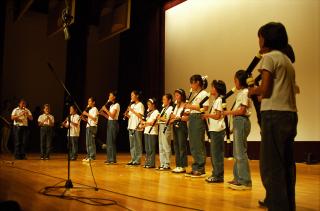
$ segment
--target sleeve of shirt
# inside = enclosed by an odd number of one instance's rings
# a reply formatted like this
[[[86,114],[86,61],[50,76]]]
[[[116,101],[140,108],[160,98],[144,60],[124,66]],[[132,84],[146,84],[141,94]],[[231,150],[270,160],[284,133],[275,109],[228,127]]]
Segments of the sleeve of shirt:
[[[51,115],[51,120],[54,125],[55,120],[53,115]]]
[[[172,113],[173,107],[174,106],[169,106],[169,107],[166,112],[168,116],[169,115]]]
[[[222,111],[223,110],[222,105],[222,99],[220,98],[218,98],[215,103],[215,107],[214,108],[215,110]]]
[[[11,116],[17,115],[16,114],[17,109],[16,108],[14,109],[13,110],[11,114]]]
[[[206,91],[202,92],[204,93],[202,99],[206,98],[204,97],[209,97],[209,95]],[[209,106],[209,98],[208,100],[204,102],[203,106]]]
[[[93,115],[95,118],[99,116],[98,115],[99,113],[97,108],[95,107],[94,106]]]
[[[144,114],[144,107],[142,103],[140,102],[138,107],[137,108],[137,112],[142,115]]]
[[[246,90],[247,91],[242,91],[242,92],[240,96],[240,101],[241,105],[248,106],[249,99],[248,96],[248,91]]]
[[[120,106],[118,102],[115,107],[115,108],[120,114]]]
[[[78,115],[74,116],[73,122],[75,123],[79,123],[80,121],[80,117],[81,116]]]
[[[38,118],[38,122],[42,122],[42,116],[41,114]]]
[[[159,111],[157,110],[155,110],[150,117],[150,122],[152,122],[156,120],[159,113]]]
[[[264,55],[261,61],[260,70],[266,70],[273,74],[275,69],[274,66],[275,65],[273,60],[271,56],[269,55]]]

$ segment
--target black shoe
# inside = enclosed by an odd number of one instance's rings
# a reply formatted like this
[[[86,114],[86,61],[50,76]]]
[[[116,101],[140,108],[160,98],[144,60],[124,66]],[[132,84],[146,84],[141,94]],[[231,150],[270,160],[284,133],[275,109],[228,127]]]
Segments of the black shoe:
[[[155,166],[148,166],[150,165],[146,166],[146,168],[150,169],[151,168],[155,168]]]
[[[133,162],[131,161],[126,164],[126,165],[131,166],[129,165],[133,165]]]
[[[205,181],[209,183],[223,183],[224,181],[224,179],[222,179],[216,178],[211,176],[211,177],[206,178]]]
[[[267,208],[267,204],[266,204],[265,200],[258,200],[258,203],[260,207],[262,207]]]

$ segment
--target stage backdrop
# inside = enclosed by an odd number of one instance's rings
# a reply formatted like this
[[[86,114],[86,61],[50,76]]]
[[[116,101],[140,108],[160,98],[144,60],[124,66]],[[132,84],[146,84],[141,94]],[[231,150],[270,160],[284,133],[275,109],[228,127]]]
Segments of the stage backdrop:
[[[225,81],[229,90],[234,86],[233,79],[235,71],[246,68],[257,53],[259,49],[257,33],[259,27],[268,22],[273,21],[281,22],[286,26],[290,42],[295,51],[296,57],[296,80],[302,92],[297,97],[299,113],[299,119],[297,141],[320,141],[320,59],[320,1],[314,0],[266,0],[188,0],[166,11],[165,22],[165,92],[170,92],[179,87],[189,90],[189,79],[192,74],[197,73],[209,76],[209,83],[214,79],[220,79]],[[260,140],[260,135],[255,113],[251,116],[252,130],[249,137],[250,142]],[[230,109],[234,99],[228,99],[228,105]]]

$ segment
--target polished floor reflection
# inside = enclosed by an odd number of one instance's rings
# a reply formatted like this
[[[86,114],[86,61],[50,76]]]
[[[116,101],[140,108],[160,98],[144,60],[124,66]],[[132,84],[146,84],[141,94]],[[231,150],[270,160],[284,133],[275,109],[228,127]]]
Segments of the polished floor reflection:
[[[28,155],[28,160],[13,161],[10,155],[1,155],[0,176],[0,200],[17,200],[24,210],[94,210],[98,209],[113,210],[235,210],[239,211],[250,210],[265,210],[258,207],[257,200],[264,198],[264,190],[260,178],[258,161],[254,160],[250,162],[253,185],[252,190],[238,191],[228,189],[224,183],[216,184],[209,184],[204,181],[205,178],[192,178],[186,177],[182,174],[176,174],[169,172],[163,172],[152,169],[146,169],[141,166],[125,166],[130,157],[128,154],[120,154],[116,165],[104,165],[105,155],[100,153],[91,166],[99,191],[89,188],[95,186],[90,169],[90,165],[79,160],[71,162],[71,169],[70,173],[73,184],[76,188],[65,191],[65,189],[54,189],[49,193],[58,195],[65,194],[68,199],[78,199],[76,200],[64,200],[60,198],[47,196],[39,193],[45,187],[57,184],[64,185],[67,177],[67,168],[66,155],[60,154],[54,154],[49,161],[39,159],[37,154]],[[305,211],[320,210],[320,165],[307,165],[302,163],[297,165],[297,179],[296,192],[297,210]],[[225,181],[232,180],[232,167],[233,161],[225,159]],[[207,158],[207,177],[211,172],[210,158]],[[107,206],[94,206],[89,204],[96,203],[111,204]],[[101,198],[105,200],[94,199],[87,200],[82,197]],[[189,157],[189,165],[193,158]],[[174,157],[171,162],[174,163]]]

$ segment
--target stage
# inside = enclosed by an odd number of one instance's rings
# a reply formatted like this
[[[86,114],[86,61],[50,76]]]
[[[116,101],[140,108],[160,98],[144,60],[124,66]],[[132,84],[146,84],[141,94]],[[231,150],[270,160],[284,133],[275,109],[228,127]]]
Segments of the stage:
[[[251,159],[250,164],[253,185],[252,190],[240,191],[235,191],[227,188],[225,183],[217,184],[207,184],[203,178],[189,178],[181,174],[176,174],[169,172],[157,171],[153,169],[146,169],[141,166],[135,167],[129,167],[125,165],[129,160],[129,154],[118,154],[118,165],[104,165],[105,154],[98,154],[96,161],[92,162],[92,169],[99,191],[89,187],[95,187],[89,164],[82,162],[83,155],[76,161],[71,161],[71,178],[75,188],[65,192],[66,199],[44,195],[39,192],[45,187],[57,184],[64,185],[67,177],[67,165],[66,154],[53,154],[50,161],[40,160],[38,154],[28,154],[28,160],[12,160],[12,156],[1,154],[0,177],[0,200],[15,200],[20,204],[23,210],[94,210],[98,209],[107,210],[235,210],[239,211],[256,210],[265,210],[258,207],[257,201],[263,198],[265,193],[260,179],[259,168],[259,162]],[[307,165],[299,162],[297,169],[296,201],[298,211],[305,211],[320,210],[320,165]],[[225,159],[225,182],[232,179],[232,167],[233,161]],[[210,160],[208,156],[206,168],[207,177],[211,174],[211,165]],[[49,193],[61,195],[65,190],[60,188]],[[111,204],[107,206],[94,206],[85,203],[99,203]],[[104,202],[97,199],[86,200],[80,197],[103,198]],[[192,159],[189,155],[189,167]],[[172,165],[175,159],[172,155]],[[69,200],[73,198],[78,200]]]

